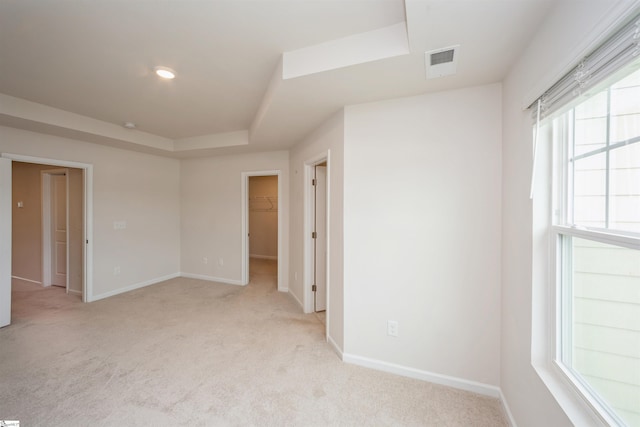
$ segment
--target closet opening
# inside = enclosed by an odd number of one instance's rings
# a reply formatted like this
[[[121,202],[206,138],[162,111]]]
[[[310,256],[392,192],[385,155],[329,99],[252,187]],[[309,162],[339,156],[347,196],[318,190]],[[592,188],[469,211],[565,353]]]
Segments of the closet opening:
[[[256,171],[242,173],[243,228],[242,232],[243,242],[243,253],[242,284],[246,285],[259,282],[264,285],[267,280],[269,284],[279,291],[284,291],[282,281],[282,213],[280,208],[279,197],[282,192],[282,181],[280,171]]]

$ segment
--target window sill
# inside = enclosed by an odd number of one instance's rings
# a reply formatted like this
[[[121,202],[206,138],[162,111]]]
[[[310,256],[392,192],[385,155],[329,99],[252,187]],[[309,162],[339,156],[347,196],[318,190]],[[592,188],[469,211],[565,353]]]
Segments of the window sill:
[[[574,425],[610,427],[619,425],[616,421],[604,414],[599,413],[591,406],[583,395],[575,389],[575,387],[562,371],[560,367],[553,362],[540,362],[532,361],[532,366],[554,398]]]

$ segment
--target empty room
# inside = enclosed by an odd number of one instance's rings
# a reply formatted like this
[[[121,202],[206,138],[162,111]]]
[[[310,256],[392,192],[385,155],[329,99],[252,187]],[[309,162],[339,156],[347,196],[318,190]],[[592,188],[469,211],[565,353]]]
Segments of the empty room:
[[[640,0],[95,0],[7,0],[0,2],[0,420],[8,425],[139,426],[155,425],[238,426],[640,426]]]

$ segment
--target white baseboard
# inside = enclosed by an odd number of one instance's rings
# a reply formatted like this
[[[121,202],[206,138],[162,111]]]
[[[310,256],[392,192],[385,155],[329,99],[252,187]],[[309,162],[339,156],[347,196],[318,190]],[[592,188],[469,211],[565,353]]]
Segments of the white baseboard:
[[[327,341],[330,345],[339,358],[344,361],[344,357],[342,349],[340,348],[330,335],[328,336],[327,337]]]
[[[279,258],[276,256],[258,255],[254,254],[250,254],[250,258],[262,259],[271,260],[276,260]]]
[[[295,293],[294,293],[290,291],[288,293],[298,304],[303,310],[304,313],[304,307],[302,303]]]
[[[81,296],[82,295],[82,291],[74,290],[69,289],[68,293]]]
[[[118,289],[101,294],[92,296],[91,295],[87,298],[87,302],[92,302],[124,293],[138,289],[155,284],[178,277],[180,277],[180,273],[174,273],[169,275],[153,279],[138,283]]]
[[[500,400],[504,411],[509,423],[510,427],[517,427],[517,425],[514,418],[507,401],[504,395],[500,389]]]
[[[497,398],[501,397],[499,387],[459,378],[435,373],[399,365],[377,360],[345,353],[342,358],[344,362],[386,372],[443,385],[476,393]]]
[[[178,275],[181,277],[208,281],[234,285],[243,286],[243,284],[241,280],[228,279],[205,275],[186,273],[183,272]]]
[[[42,282],[24,278],[23,277],[15,276],[12,275],[11,278],[14,279],[23,281],[40,285],[41,286],[42,286]]]

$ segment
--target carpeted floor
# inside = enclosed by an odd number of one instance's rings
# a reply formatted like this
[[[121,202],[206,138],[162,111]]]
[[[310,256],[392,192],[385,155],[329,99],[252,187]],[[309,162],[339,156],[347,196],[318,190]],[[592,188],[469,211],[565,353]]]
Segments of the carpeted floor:
[[[44,289],[34,284],[15,284],[13,292],[13,324],[0,330],[0,419],[21,420],[21,426],[228,426],[396,426],[507,426],[498,400],[462,391],[342,363],[324,340],[324,327],[314,314],[304,315],[291,297],[276,291],[274,261],[251,260],[251,284],[243,287],[179,278],[89,304],[82,304],[77,296],[68,296],[59,288]]]

